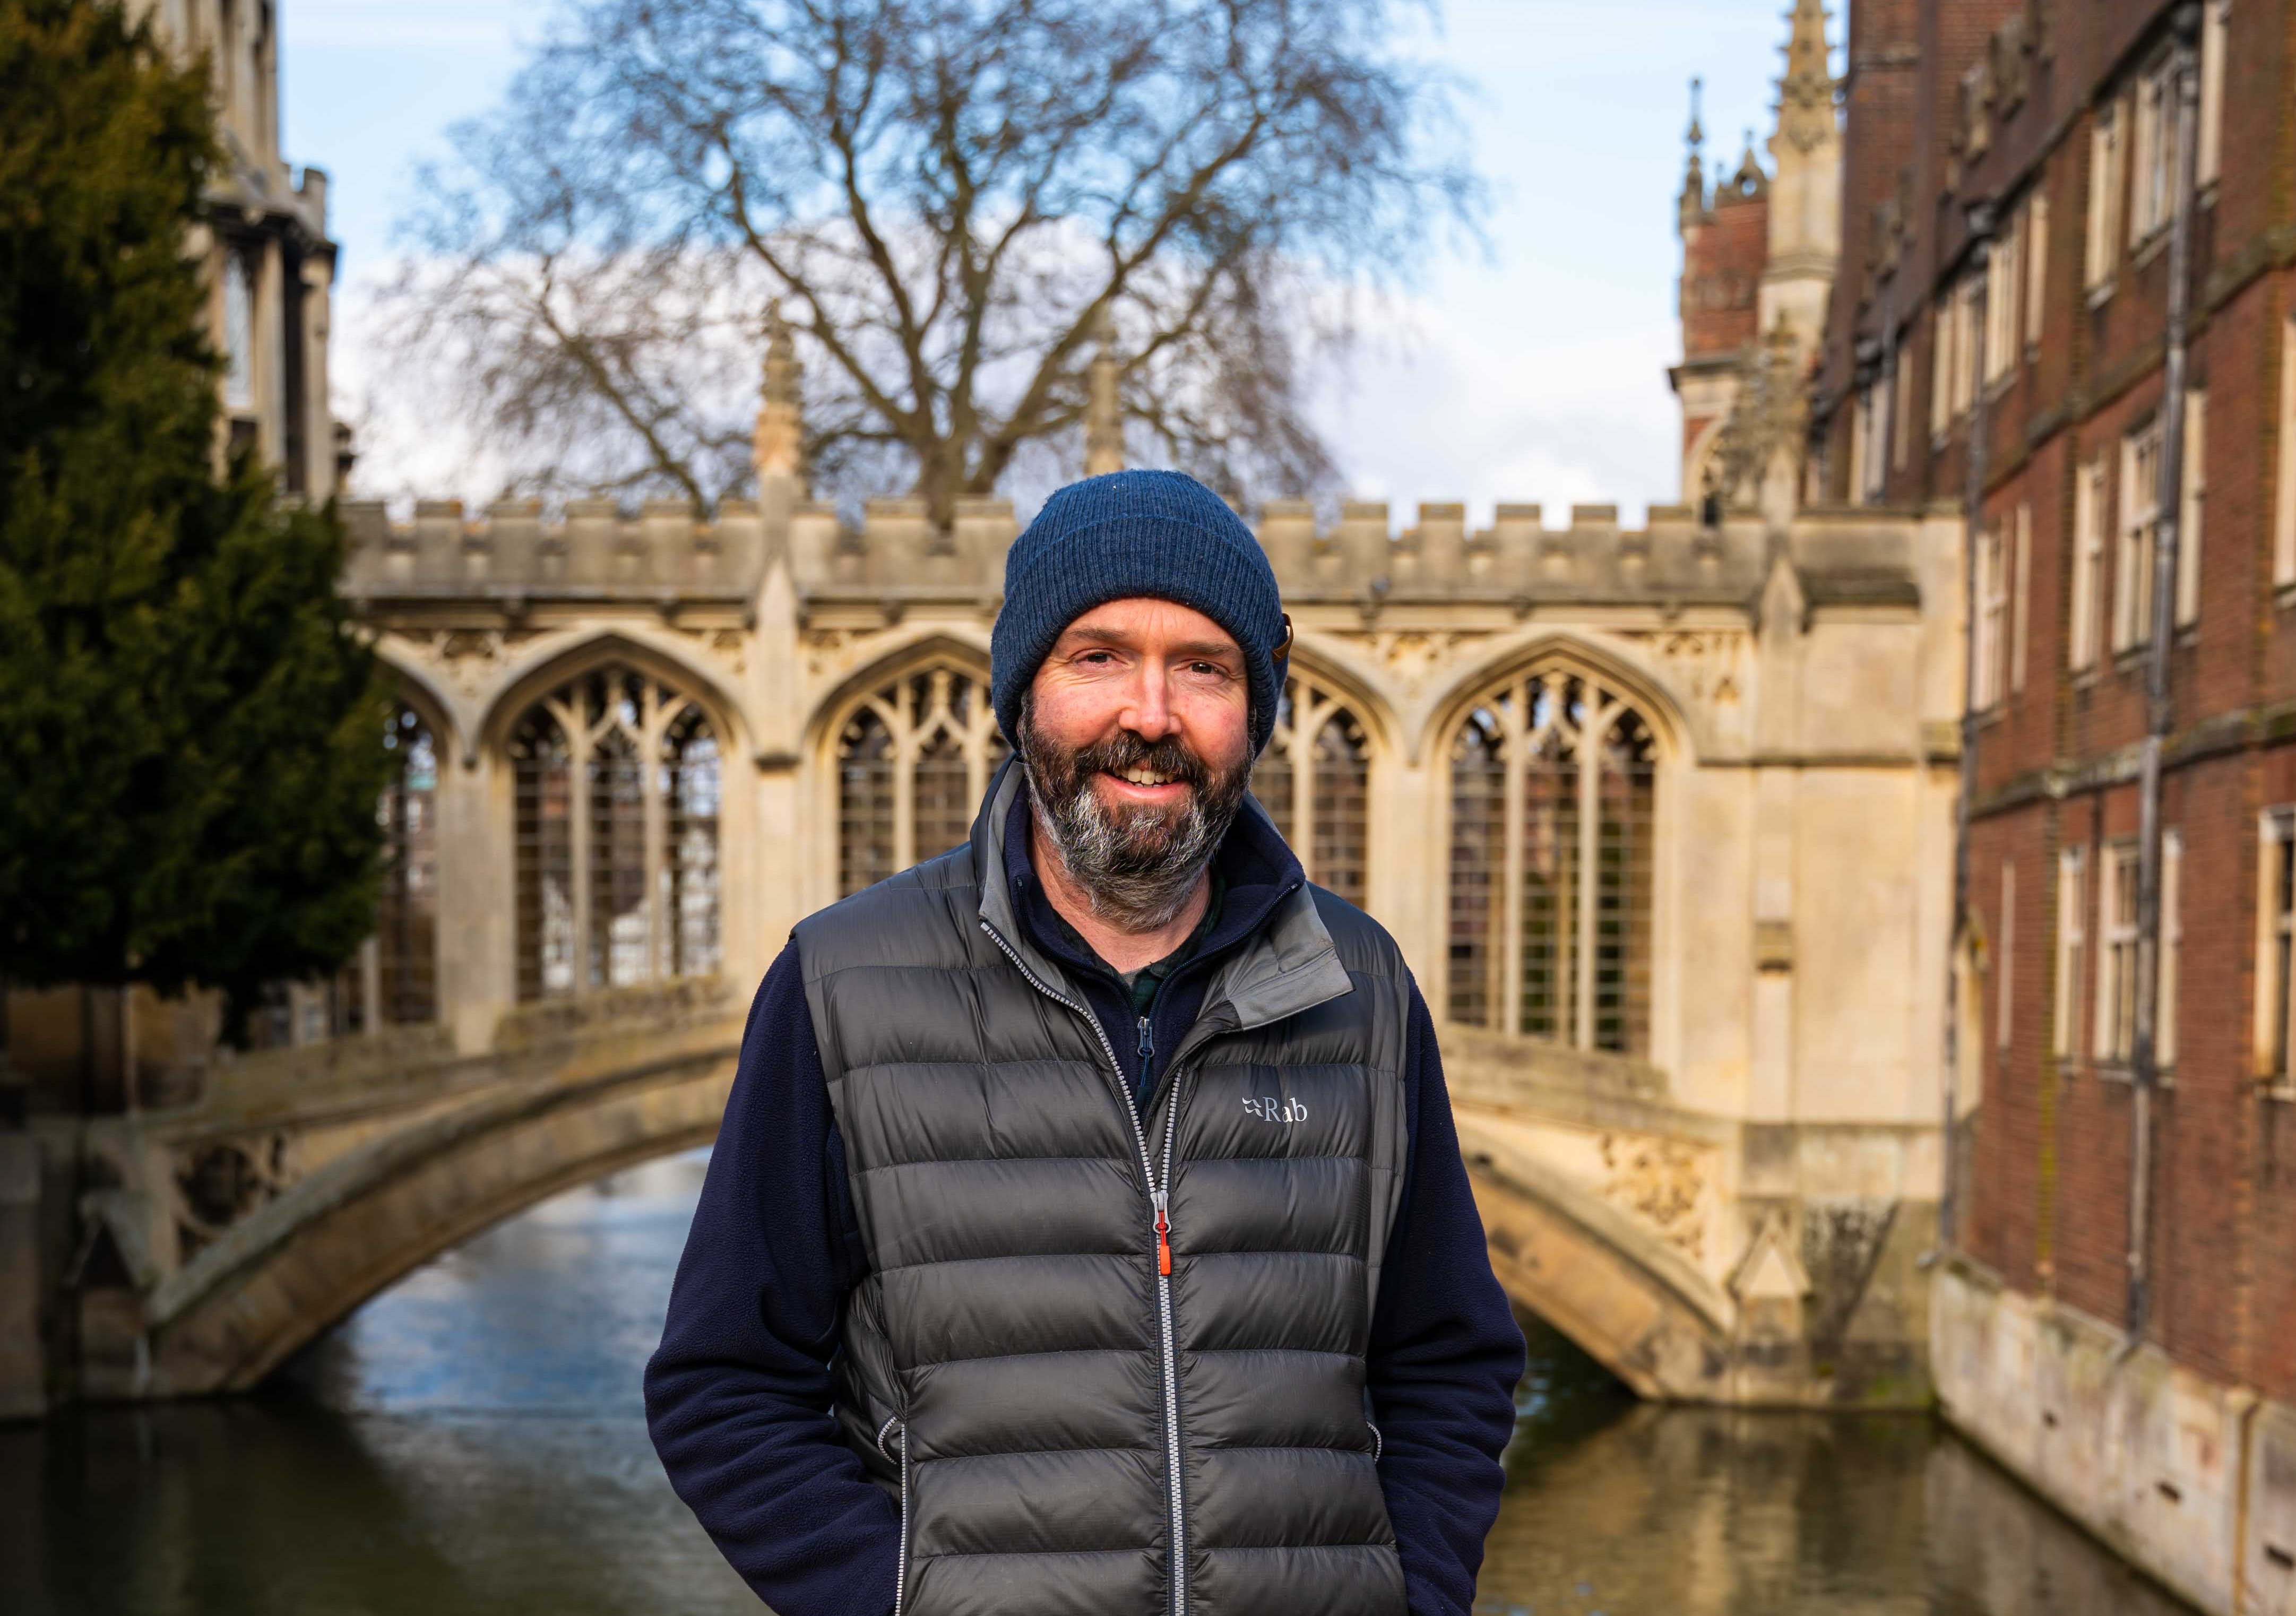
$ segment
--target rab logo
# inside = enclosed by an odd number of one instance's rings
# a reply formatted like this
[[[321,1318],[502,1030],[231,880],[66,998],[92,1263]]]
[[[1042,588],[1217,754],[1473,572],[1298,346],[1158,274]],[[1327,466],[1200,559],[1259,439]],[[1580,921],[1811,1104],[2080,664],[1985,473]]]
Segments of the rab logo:
[[[1281,1099],[1270,1097],[1243,1097],[1242,1103],[1248,1112],[1261,1120],[1289,1125],[1304,1121],[1308,1114],[1305,1103],[1291,1098]]]

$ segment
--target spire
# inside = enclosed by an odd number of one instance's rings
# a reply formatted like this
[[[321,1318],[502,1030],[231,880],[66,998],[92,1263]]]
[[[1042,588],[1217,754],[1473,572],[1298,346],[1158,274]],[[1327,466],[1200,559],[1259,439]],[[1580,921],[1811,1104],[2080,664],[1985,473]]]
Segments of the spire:
[[[1701,118],[1702,78],[1691,79],[1691,119],[1685,136],[1688,152],[1684,183],[1678,203],[1678,226],[1687,231],[1706,212],[1706,191],[1702,160],[1703,131]]]
[[[802,435],[801,367],[797,358],[791,333],[783,316],[779,299],[770,301],[766,324],[767,340],[762,385],[762,406],[758,415],[753,447],[756,469],[761,480],[772,476],[802,479],[805,471]]]
[[[1123,470],[1125,465],[1122,428],[1119,398],[1119,366],[1115,352],[1116,336],[1111,312],[1103,306],[1093,322],[1099,349],[1089,365],[1086,414],[1086,476],[1095,476]]]
[[[1831,71],[1827,31],[1828,15],[1822,0],[1797,0],[1790,15],[1791,31],[1784,49],[1785,70],[1779,82],[1777,142],[1806,153],[1838,135],[1834,104],[1836,84]]]

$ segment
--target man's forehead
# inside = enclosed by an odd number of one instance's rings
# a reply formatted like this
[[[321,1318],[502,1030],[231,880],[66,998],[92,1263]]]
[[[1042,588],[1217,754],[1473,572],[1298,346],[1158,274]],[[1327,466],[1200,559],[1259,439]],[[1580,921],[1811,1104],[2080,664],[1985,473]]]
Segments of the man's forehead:
[[[1060,643],[1096,640],[1132,646],[1148,641],[1201,649],[1239,650],[1234,638],[1213,619],[1185,605],[1152,597],[1128,597],[1091,608],[1071,621],[1060,635]]]

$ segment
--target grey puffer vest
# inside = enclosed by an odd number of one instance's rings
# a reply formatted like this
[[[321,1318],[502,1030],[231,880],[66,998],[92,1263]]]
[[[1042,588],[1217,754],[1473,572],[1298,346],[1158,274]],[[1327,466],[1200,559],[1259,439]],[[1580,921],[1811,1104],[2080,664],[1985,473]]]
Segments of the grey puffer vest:
[[[1407,1137],[1402,1086],[1409,978],[1390,938],[1345,903],[1304,886],[1215,971],[1198,1021],[1168,1062],[1145,1119],[1136,1113],[1100,1026],[1070,981],[1020,932],[1001,869],[1001,832],[1021,783],[1009,764],[992,786],[970,843],[808,919],[797,931],[805,983],[870,1264],[843,1317],[837,1416],[866,1467],[901,1501],[900,1616],[1403,1616],[1406,1600],[1365,1398],[1365,1357],[1384,1249],[1400,1194]]]

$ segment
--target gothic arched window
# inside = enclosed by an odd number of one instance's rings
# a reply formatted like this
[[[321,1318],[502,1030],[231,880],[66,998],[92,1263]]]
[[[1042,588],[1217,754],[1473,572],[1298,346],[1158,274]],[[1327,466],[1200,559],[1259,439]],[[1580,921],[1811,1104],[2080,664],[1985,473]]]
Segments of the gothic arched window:
[[[394,714],[385,740],[392,753],[393,770],[378,810],[386,837],[376,937],[378,1019],[384,1024],[422,1023],[436,1018],[438,848],[436,825],[437,754],[433,736],[418,714],[402,704]]]
[[[944,665],[906,673],[872,692],[854,709],[837,733],[839,895],[851,894],[964,841],[988,780],[1007,751],[987,698],[986,680],[976,671]]]
[[[652,677],[618,666],[581,675],[529,709],[513,731],[510,750],[514,772],[519,994],[521,1000],[556,997],[669,978],[715,974],[720,954],[718,848],[721,746],[707,715],[692,699]]]
[[[1370,746],[1363,725],[1341,699],[1307,678],[1296,677],[1286,682],[1269,743],[1254,766],[1250,789],[1301,860],[1309,879],[1361,906],[1366,897]]]
[[[1487,693],[1462,720],[1450,742],[1451,824],[1447,1010],[1453,1021],[1505,1029],[1578,1047],[1643,1054],[1648,1047],[1656,747],[1647,721],[1621,698],[1585,676],[1551,669],[1512,679]]]

